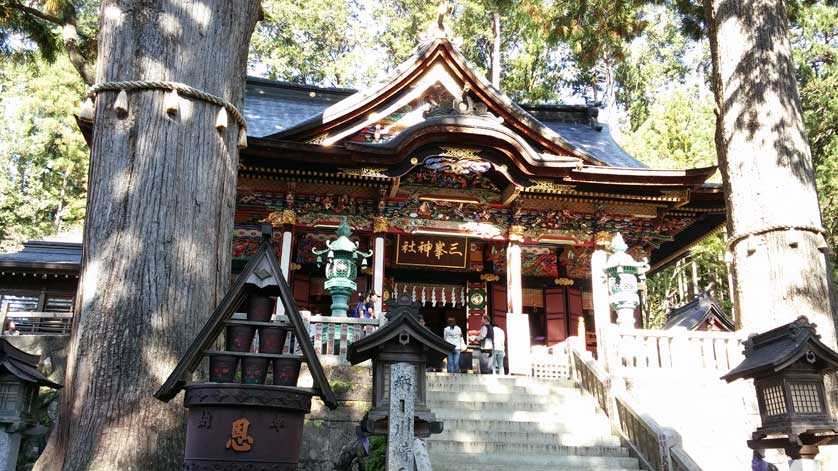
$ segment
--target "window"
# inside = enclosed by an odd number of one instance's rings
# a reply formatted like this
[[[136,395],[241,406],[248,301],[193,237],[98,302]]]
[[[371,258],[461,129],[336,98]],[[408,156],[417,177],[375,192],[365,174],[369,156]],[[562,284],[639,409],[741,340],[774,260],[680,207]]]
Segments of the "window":
[[[774,416],[786,414],[786,408],[782,385],[773,385],[765,388],[763,391],[763,397],[767,416]]]
[[[0,413],[18,415],[18,406],[20,399],[20,394],[21,384],[16,382],[0,382]]]

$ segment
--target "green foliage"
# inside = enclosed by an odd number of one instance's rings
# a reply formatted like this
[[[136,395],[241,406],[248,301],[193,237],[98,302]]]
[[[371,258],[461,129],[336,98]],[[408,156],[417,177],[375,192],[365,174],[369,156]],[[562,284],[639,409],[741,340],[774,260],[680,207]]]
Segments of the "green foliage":
[[[636,130],[649,116],[649,107],[658,95],[685,82],[689,73],[703,65],[691,63],[687,54],[702,46],[689,40],[681,33],[682,21],[672,9],[664,7],[647,7],[644,11],[643,15],[649,25],[640,36],[629,45],[627,59],[616,67],[616,99],[627,111],[632,130]]]
[[[386,468],[387,440],[384,436],[369,436],[370,446],[369,455],[364,464],[364,471],[384,471]]]
[[[60,57],[51,66],[42,60],[29,64],[11,64],[4,68],[0,77],[0,107],[3,111],[0,117],[0,244],[9,245],[51,234],[81,223],[84,215],[89,152],[73,117],[85,89],[84,85],[67,59]]]
[[[353,1],[311,0],[303,2],[295,0],[264,0],[262,5],[266,18],[259,23],[251,41],[251,62],[264,67],[269,78],[308,84],[335,86],[353,86],[368,82],[378,70],[378,65],[373,61],[367,60],[369,52],[366,46],[370,41],[368,27],[360,21],[363,12],[360,3]]]
[[[798,25],[792,29],[795,60],[798,67],[798,77],[805,122],[808,133],[815,169],[824,227],[830,235],[828,241],[833,253],[838,253],[838,6],[823,4],[799,5]],[[834,276],[838,282],[838,266],[835,266]]]
[[[0,0],[0,57],[7,59],[28,61],[42,59],[52,63],[64,50],[65,41],[73,41],[77,47],[80,54],[90,63],[94,61],[96,53],[96,45],[95,40],[98,27],[98,18],[99,0],[37,0],[33,1],[7,0]],[[64,28],[72,25],[71,29]]]
[[[716,164],[716,157],[714,139],[715,128],[714,105],[713,97],[706,93],[701,95],[698,90],[678,88],[670,91],[662,91],[650,105],[648,117],[638,126],[637,130],[626,135],[623,142],[625,149],[631,154],[650,166],[660,168],[677,168],[681,169],[712,166]]]

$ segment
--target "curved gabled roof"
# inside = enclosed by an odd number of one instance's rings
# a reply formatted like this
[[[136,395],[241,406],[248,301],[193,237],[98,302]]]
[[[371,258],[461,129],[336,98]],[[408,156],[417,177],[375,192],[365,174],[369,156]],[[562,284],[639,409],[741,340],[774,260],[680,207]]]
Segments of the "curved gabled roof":
[[[264,137],[292,141],[308,141],[327,134],[333,136],[348,127],[357,126],[366,118],[382,110],[408,89],[422,86],[422,81],[435,66],[442,66],[450,78],[459,83],[463,90],[467,90],[502,119],[505,126],[550,154],[571,155],[593,165],[608,165],[633,168],[642,168],[646,166],[631,157],[615,143],[606,129],[592,121],[586,108],[576,107],[587,118],[571,124],[553,121],[551,126],[541,121],[494,87],[470,67],[462,56],[446,38],[438,38],[417,51],[413,56],[393,71],[388,77],[366,90],[357,92],[336,103],[324,107],[318,114]],[[245,116],[248,114],[246,97]]]

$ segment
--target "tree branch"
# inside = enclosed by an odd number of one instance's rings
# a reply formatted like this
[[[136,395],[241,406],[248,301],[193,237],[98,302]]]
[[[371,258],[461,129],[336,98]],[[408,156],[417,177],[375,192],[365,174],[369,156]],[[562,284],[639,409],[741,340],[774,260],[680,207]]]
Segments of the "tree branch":
[[[13,8],[24,13],[55,24],[63,27],[66,23],[63,19],[40,11],[34,8],[32,8],[14,1],[9,2],[9,7]]]

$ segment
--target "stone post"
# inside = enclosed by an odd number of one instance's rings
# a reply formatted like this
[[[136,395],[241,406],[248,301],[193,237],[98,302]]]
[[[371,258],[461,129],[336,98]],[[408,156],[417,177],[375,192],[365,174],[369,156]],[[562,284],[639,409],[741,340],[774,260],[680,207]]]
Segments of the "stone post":
[[[413,471],[415,458],[413,449],[414,439],[414,407],[416,384],[416,367],[408,363],[401,362],[390,365],[390,383],[388,431],[388,447],[386,469],[390,471]]]
[[[608,286],[607,277],[604,270],[606,265],[612,236],[609,232],[596,232],[594,237],[595,249],[591,258],[592,296],[594,310],[595,328],[597,340],[597,359],[605,364],[607,356],[606,334],[607,328],[611,323],[611,310],[608,297]]]
[[[8,431],[9,424],[6,429],[0,430],[0,471],[15,471],[18,457],[21,440],[21,433]]]

